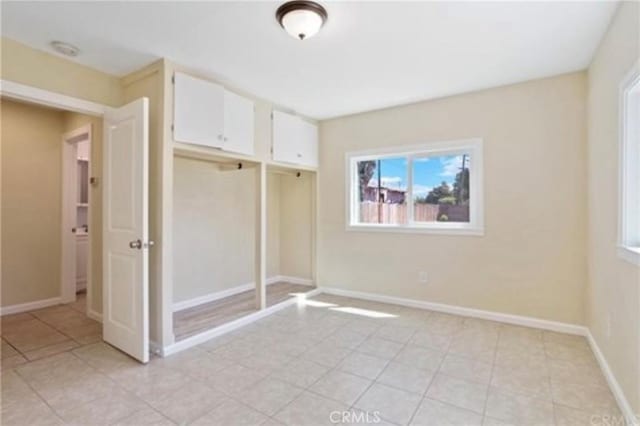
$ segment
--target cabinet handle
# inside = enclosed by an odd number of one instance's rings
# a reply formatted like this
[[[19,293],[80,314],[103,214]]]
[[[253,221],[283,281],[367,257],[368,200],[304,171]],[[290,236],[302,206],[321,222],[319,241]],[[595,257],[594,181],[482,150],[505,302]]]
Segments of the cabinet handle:
[[[302,157],[302,154],[301,153],[297,153],[297,157],[300,158]]]
[[[218,140],[223,140],[223,136],[224,135],[220,134],[217,136]]]
[[[225,135],[225,137],[223,137],[223,139],[225,142],[229,140],[228,139]]]

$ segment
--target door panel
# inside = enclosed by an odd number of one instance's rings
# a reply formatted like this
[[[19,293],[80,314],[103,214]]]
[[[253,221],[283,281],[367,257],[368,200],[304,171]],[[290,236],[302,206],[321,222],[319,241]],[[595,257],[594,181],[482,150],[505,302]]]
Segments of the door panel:
[[[301,146],[302,157],[300,160],[301,164],[314,167],[318,167],[318,133],[317,126],[303,120],[300,120],[300,135],[299,139]]]
[[[103,335],[104,340],[142,362],[147,362],[149,358],[148,337],[148,151],[148,99],[142,98],[120,108],[108,109],[104,117],[104,135],[103,200],[104,204],[103,233]]]
[[[227,151],[250,155],[254,155],[254,106],[253,102],[234,93],[225,90],[224,97],[224,143],[222,148]]]
[[[298,121],[297,117],[278,111],[273,111],[273,160],[288,163],[299,163],[302,154],[297,143],[298,139]]]
[[[299,117],[277,111],[273,111],[273,159],[276,161],[309,166],[316,167],[318,162],[318,156],[317,152],[318,142],[317,126],[304,120]]]
[[[174,137],[176,141],[220,148],[223,144],[224,124],[224,89],[220,86],[211,82],[193,77],[180,73],[175,73],[174,78]]]

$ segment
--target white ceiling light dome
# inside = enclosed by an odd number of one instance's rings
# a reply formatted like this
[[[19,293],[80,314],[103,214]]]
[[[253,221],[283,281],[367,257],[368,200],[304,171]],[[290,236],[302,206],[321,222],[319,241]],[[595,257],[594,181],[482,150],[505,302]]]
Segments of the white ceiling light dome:
[[[310,1],[291,1],[280,6],[276,12],[276,17],[281,26],[293,37],[300,40],[304,40],[317,34],[327,19],[327,12],[320,4]]]

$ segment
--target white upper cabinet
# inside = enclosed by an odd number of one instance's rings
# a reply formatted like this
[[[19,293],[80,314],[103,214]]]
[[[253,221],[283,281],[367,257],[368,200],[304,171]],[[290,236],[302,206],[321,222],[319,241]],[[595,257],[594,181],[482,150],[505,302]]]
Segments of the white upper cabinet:
[[[229,151],[249,155],[254,155],[254,106],[253,102],[234,93],[224,90],[224,126],[223,149]]]
[[[297,164],[312,167],[317,167],[318,163],[318,131],[316,126],[296,116],[278,111],[273,111],[273,161]]]
[[[224,90],[222,86],[200,79],[195,78],[181,73],[175,73],[174,78],[174,139],[179,142],[184,142],[219,148],[223,145],[224,131]]]
[[[221,86],[206,80],[198,79],[182,73],[174,73],[174,137],[176,141],[223,149],[227,151],[249,155],[254,155],[254,102],[228,91]]]

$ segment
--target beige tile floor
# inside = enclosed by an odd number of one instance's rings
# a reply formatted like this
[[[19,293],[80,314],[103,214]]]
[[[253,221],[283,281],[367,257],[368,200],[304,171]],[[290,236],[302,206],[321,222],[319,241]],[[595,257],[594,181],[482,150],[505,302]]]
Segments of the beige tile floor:
[[[76,302],[64,305],[55,306],[25,313],[3,316],[0,323],[1,349],[1,363],[2,369],[11,368],[35,360],[75,349],[84,345],[91,344],[102,340],[102,329],[100,323],[89,318],[85,315],[86,299],[86,294],[79,294]]]
[[[77,425],[163,425],[182,424],[205,425],[318,425],[344,423],[354,424],[439,425],[578,425],[597,424],[602,415],[621,415],[584,338],[407,308],[338,297],[321,295],[302,305],[289,308],[238,331],[210,341],[202,345],[163,359],[157,357],[144,367],[104,343],[96,343],[2,370],[2,425],[72,424]]]

